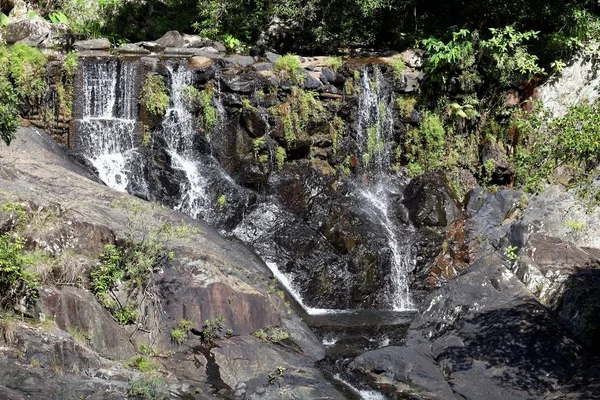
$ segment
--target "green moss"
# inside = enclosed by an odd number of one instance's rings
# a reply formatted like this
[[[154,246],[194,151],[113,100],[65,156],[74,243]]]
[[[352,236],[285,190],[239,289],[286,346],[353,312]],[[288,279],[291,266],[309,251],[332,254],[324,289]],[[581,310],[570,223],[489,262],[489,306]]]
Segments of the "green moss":
[[[145,108],[149,114],[159,117],[164,115],[169,106],[170,100],[167,87],[162,76],[149,73],[147,73],[142,90],[142,101]]]
[[[150,373],[156,370],[157,366],[151,359],[142,355],[133,357],[127,364],[127,367],[138,370],[144,373]]]
[[[344,127],[344,122],[337,114],[329,124],[330,131],[332,139],[332,150],[334,155],[336,154],[339,146],[339,142],[343,135]]]
[[[362,155],[365,166],[374,160],[375,155],[382,152],[384,146],[383,139],[380,137],[378,127],[374,125],[368,128],[366,132],[367,134],[367,148],[366,153]]]

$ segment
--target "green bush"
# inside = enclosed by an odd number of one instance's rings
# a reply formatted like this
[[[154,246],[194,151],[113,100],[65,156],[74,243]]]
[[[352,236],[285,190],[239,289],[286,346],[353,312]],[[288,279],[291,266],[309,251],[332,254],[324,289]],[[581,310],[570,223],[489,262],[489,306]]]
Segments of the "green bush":
[[[15,137],[16,133],[20,125],[20,119],[17,94],[12,85],[6,78],[0,75],[0,137],[8,146]]]
[[[67,79],[72,79],[76,73],[79,63],[78,56],[76,52],[70,52],[64,58],[62,63],[61,68]]]
[[[8,308],[20,302],[24,299],[27,306],[31,306],[37,297],[37,289],[39,285],[36,277],[26,271],[26,261],[23,253],[25,240],[21,237],[11,235],[9,232],[0,236],[0,308]]]
[[[274,70],[279,73],[282,78],[291,80],[294,84],[301,84],[304,77],[301,68],[301,64],[300,60],[297,55],[290,54],[286,54],[277,60],[274,65]]]
[[[142,101],[147,111],[152,115],[160,117],[164,115],[170,104],[170,99],[167,87],[162,76],[149,73],[147,73],[142,90]]]
[[[135,397],[140,398],[146,400],[160,400],[163,396],[161,395],[159,389],[165,384],[157,378],[141,378],[136,380],[131,381],[127,393],[127,397]]]
[[[211,343],[220,337],[225,327],[224,323],[224,319],[225,318],[221,317],[210,319],[205,321],[202,332],[202,338],[205,343]]]
[[[23,44],[16,44],[11,48],[8,69],[9,73],[15,85],[18,95],[24,100],[32,104],[39,102],[44,94],[47,88],[45,76],[46,76],[46,58],[39,50]]]

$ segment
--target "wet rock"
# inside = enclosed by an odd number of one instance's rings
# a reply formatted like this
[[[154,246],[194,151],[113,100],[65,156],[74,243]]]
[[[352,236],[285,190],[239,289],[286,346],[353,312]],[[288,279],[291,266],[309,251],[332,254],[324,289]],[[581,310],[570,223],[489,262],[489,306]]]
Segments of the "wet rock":
[[[462,215],[460,204],[453,190],[444,174],[439,172],[429,172],[413,179],[407,187],[404,196],[404,203],[408,210],[410,218],[416,226],[443,227],[447,226]]]
[[[267,130],[267,125],[266,116],[260,114],[258,109],[244,109],[242,113],[242,117],[246,128],[251,137],[256,138],[263,136]]]
[[[201,48],[200,49],[196,48],[170,47],[164,48],[164,55],[167,56],[177,57],[192,56],[200,56],[212,59],[221,59],[224,57],[220,54],[209,48],[208,51]]]
[[[418,49],[410,49],[405,51],[401,54],[402,58],[408,67],[413,68],[421,68],[423,65],[423,59],[425,51]]]

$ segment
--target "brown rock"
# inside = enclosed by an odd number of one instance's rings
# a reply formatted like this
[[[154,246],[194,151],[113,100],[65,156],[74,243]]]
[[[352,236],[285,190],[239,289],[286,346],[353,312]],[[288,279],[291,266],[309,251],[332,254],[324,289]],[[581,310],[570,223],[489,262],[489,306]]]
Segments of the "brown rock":
[[[213,63],[213,60],[209,58],[202,56],[194,56],[189,59],[188,68],[189,69],[193,70],[206,69],[210,67]]]

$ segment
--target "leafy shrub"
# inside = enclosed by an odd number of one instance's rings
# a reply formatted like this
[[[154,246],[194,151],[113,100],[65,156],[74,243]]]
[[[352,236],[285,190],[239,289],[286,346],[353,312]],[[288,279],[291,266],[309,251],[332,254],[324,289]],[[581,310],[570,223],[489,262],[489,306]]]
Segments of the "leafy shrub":
[[[303,74],[301,68],[301,64],[300,60],[297,56],[288,53],[277,60],[274,65],[274,70],[279,73],[282,78],[291,80],[293,83],[298,84],[302,83],[303,78]]]
[[[164,384],[162,381],[156,378],[143,378],[131,381],[129,387],[127,391],[127,396],[132,397],[137,397],[146,400],[160,400],[162,397],[159,390]]]
[[[170,100],[167,87],[162,76],[149,73],[147,73],[142,90],[142,101],[147,111],[152,115],[160,117],[164,115],[170,104]]]
[[[0,74],[0,137],[8,146],[15,137],[15,135],[20,125],[20,119],[18,105],[18,97],[11,83],[2,76]]]
[[[175,344],[180,345],[188,338],[189,332],[193,327],[193,322],[186,319],[179,320],[177,328],[171,331],[171,339]]]
[[[259,339],[266,341],[270,341],[274,343],[280,342],[289,338],[289,334],[285,330],[281,328],[276,328],[271,326],[267,326],[262,329],[255,330],[252,335]]]
[[[225,318],[221,317],[210,319],[205,321],[202,332],[202,338],[205,343],[212,343],[216,339],[220,337],[222,332],[225,327],[224,323],[224,319]]]
[[[405,119],[410,118],[412,114],[415,109],[417,101],[415,97],[399,97],[396,101],[399,111],[400,117]]]
[[[33,104],[38,102],[44,94],[47,86],[45,78],[46,72],[45,68],[46,62],[46,58],[39,50],[23,44],[16,44],[11,48],[8,68],[10,76],[13,80],[16,87],[17,92],[21,98]]]
[[[389,60],[388,64],[392,71],[393,76],[395,81],[399,81],[402,77],[402,75],[406,67],[405,63],[401,57],[402,56],[396,56]]]
[[[6,233],[0,236],[0,293],[2,294],[0,298],[0,308],[8,308],[24,300],[26,306],[31,306],[37,297],[37,292],[38,282],[37,278],[25,270],[26,263],[24,258],[23,251],[25,242],[23,238]]]
[[[63,72],[68,79],[72,79],[75,74],[79,64],[78,56],[76,52],[69,52],[64,58],[62,63],[61,68]]]
[[[275,155],[276,167],[279,172],[282,169],[285,162],[287,158],[287,154],[285,149],[282,147],[278,146]]]
[[[127,364],[127,367],[131,368],[136,369],[142,372],[147,373],[153,372],[156,368],[156,364],[149,358],[142,355],[133,357]]]

